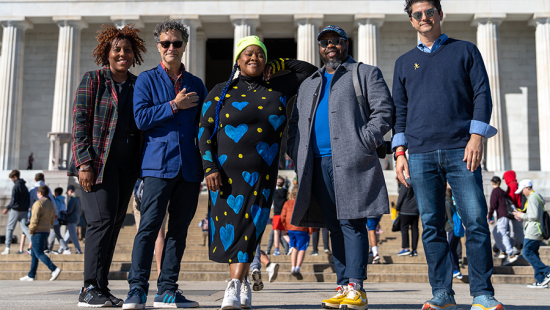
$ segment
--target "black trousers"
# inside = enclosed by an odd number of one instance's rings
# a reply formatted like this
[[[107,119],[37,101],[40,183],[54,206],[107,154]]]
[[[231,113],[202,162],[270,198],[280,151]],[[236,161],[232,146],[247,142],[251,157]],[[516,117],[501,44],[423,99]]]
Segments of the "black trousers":
[[[401,231],[402,237],[402,248],[406,249],[409,248],[409,227],[410,227],[412,234],[411,250],[416,252],[419,238],[419,229],[418,225],[419,219],[419,215],[410,215],[400,214]]]
[[[322,234],[322,238],[323,242],[324,250],[330,250],[329,243],[329,231],[325,228],[319,228],[317,232],[313,232],[311,236],[313,252],[317,253],[318,251],[319,237],[320,233]]]
[[[93,185],[90,192],[82,191],[82,205],[87,222],[86,233],[86,245],[84,256],[84,286],[93,285],[101,290],[106,290],[108,285],[108,276],[118,236],[124,220],[135,183],[139,173],[139,162],[140,158],[139,147],[139,139],[125,139],[115,138],[112,142],[107,161],[104,168],[103,182],[98,185]],[[134,151],[137,144],[138,151]]]

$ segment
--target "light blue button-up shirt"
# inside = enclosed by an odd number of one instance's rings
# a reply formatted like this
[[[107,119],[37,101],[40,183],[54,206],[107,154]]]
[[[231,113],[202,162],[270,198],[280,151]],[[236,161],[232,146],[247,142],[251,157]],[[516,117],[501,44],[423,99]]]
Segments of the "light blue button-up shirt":
[[[478,134],[483,136],[486,138],[490,138],[497,134],[498,130],[492,126],[486,123],[472,119],[470,127],[470,134]],[[447,41],[448,37],[446,34],[442,34],[439,38],[435,40],[431,48],[422,43],[420,39],[418,42],[417,48],[423,52],[428,53],[433,53]],[[407,141],[404,133],[398,133],[392,137],[392,149],[394,152],[397,147],[402,146],[408,147]]]

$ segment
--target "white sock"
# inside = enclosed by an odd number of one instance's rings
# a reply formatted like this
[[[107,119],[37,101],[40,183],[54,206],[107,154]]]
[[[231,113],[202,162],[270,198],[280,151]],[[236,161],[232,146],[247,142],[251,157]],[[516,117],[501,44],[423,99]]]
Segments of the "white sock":
[[[372,248],[373,256],[374,256],[378,255],[378,248],[377,246],[373,246]]]
[[[296,267],[292,267],[291,269],[291,273],[294,273],[296,269]]]
[[[300,266],[296,266],[295,269],[295,273],[300,273]]]

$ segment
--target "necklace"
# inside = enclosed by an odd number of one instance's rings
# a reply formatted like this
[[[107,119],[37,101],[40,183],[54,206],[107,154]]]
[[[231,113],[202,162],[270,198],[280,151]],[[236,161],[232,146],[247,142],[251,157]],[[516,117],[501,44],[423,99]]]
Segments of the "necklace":
[[[255,89],[256,87],[256,83],[254,82],[250,83],[246,81],[244,81],[248,86],[248,87],[247,91],[251,91]]]

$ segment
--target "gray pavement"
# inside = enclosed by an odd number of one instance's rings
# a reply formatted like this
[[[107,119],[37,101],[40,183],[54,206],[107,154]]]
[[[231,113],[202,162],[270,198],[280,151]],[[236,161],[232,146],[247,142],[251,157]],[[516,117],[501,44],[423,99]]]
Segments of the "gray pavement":
[[[58,281],[54,282],[44,281],[27,282],[13,281],[0,281],[0,309],[78,309],[77,303],[80,281]],[[326,283],[276,283],[265,283],[265,288],[260,292],[253,292],[253,309],[321,309],[320,304],[321,300],[334,294],[335,285]],[[422,303],[431,297],[431,290],[429,284],[423,283],[365,283],[368,294],[370,309],[421,309]],[[536,310],[550,310],[550,289],[529,289],[523,285],[509,284],[495,285],[497,298],[505,304],[507,310],[523,309]],[[179,285],[186,297],[197,301],[201,304],[201,308],[212,309],[219,309],[222,301],[225,287],[225,282],[186,282]],[[472,301],[467,284],[454,285],[456,293],[456,299],[460,309],[469,310]],[[128,286],[126,281],[111,281],[111,288],[114,295],[123,299],[126,295]],[[157,283],[152,282],[146,308],[151,310]]]

